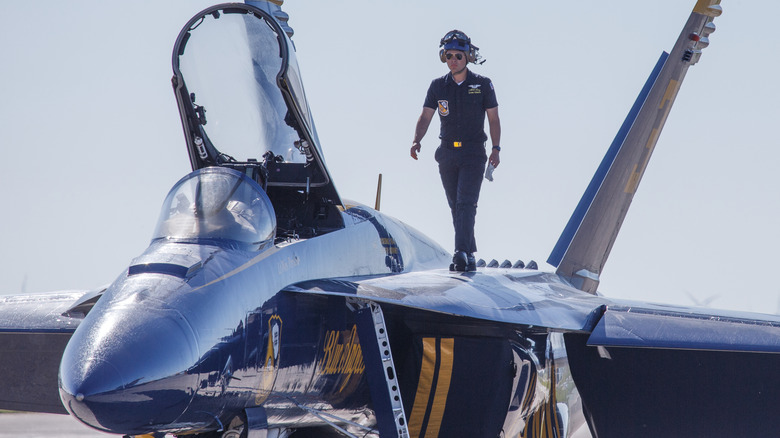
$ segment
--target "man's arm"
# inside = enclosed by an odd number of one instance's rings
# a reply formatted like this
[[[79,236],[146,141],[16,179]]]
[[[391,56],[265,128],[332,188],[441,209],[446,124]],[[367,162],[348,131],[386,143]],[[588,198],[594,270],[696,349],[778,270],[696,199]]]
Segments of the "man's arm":
[[[421,151],[421,146],[420,142],[426,133],[432,118],[435,112],[434,108],[423,107],[423,111],[418,119],[415,130],[414,140],[410,152],[411,157],[416,160],[418,159],[417,154]]]
[[[492,145],[500,146],[501,129],[500,125],[500,121],[498,113],[498,107],[495,107],[486,109],[487,117],[488,118],[490,135],[492,141]],[[494,167],[498,167],[499,163],[500,163],[499,150],[490,148],[492,151],[488,160]]]

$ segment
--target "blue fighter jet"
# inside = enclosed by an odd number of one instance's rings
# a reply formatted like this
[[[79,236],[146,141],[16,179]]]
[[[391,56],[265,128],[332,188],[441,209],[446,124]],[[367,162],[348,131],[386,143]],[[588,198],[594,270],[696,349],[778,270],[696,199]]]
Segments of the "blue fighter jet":
[[[780,428],[780,317],[621,301],[598,294],[599,277],[688,68],[698,62],[721,11],[718,0],[698,0],[671,52],[662,54],[548,260],[558,270],[548,273],[516,263],[464,272],[449,272],[450,254],[419,231],[383,213],[341,198],[328,170],[305,94],[285,13],[273,2],[214,5],[188,20],[174,44],[172,81],[193,171],[176,183],[165,199],[151,244],[109,287],[88,291],[0,297],[0,408],[70,415],[99,430],[127,436],[250,437],[578,437],[773,436]]]

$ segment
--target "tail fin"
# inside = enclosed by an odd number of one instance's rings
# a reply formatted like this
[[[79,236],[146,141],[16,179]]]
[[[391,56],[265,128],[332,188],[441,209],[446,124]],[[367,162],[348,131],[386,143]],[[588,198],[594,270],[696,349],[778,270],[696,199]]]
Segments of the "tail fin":
[[[599,277],[630,205],[681,84],[689,67],[697,62],[701,54],[701,50],[709,45],[708,35],[716,30],[712,20],[721,14],[720,0],[698,0],[671,53],[663,53],[648,79],[596,172],[547,261],[556,268],[558,274],[569,279],[575,286],[586,292],[595,293],[599,283]]]

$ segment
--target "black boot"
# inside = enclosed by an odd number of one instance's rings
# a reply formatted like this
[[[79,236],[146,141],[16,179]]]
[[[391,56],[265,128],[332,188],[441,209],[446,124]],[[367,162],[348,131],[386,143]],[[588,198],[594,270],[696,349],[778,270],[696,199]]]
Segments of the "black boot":
[[[453,257],[452,263],[450,267],[450,271],[458,271],[462,272],[466,270],[467,264],[468,263],[467,254],[463,251],[456,251]]]
[[[466,271],[476,271],[476,261],[473,253],[469,253],[468,252],[467,257]]]

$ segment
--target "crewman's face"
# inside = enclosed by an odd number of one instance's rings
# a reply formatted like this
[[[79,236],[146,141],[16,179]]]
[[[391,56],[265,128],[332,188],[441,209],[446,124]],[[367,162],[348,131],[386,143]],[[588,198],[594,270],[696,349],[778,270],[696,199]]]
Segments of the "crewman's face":
[[[463,51],[455,50],[446,50],[445,55],[446,61],[449,68],[452,73],[455,74],[462,72],[465,69],[468,62],[465,54]]]

